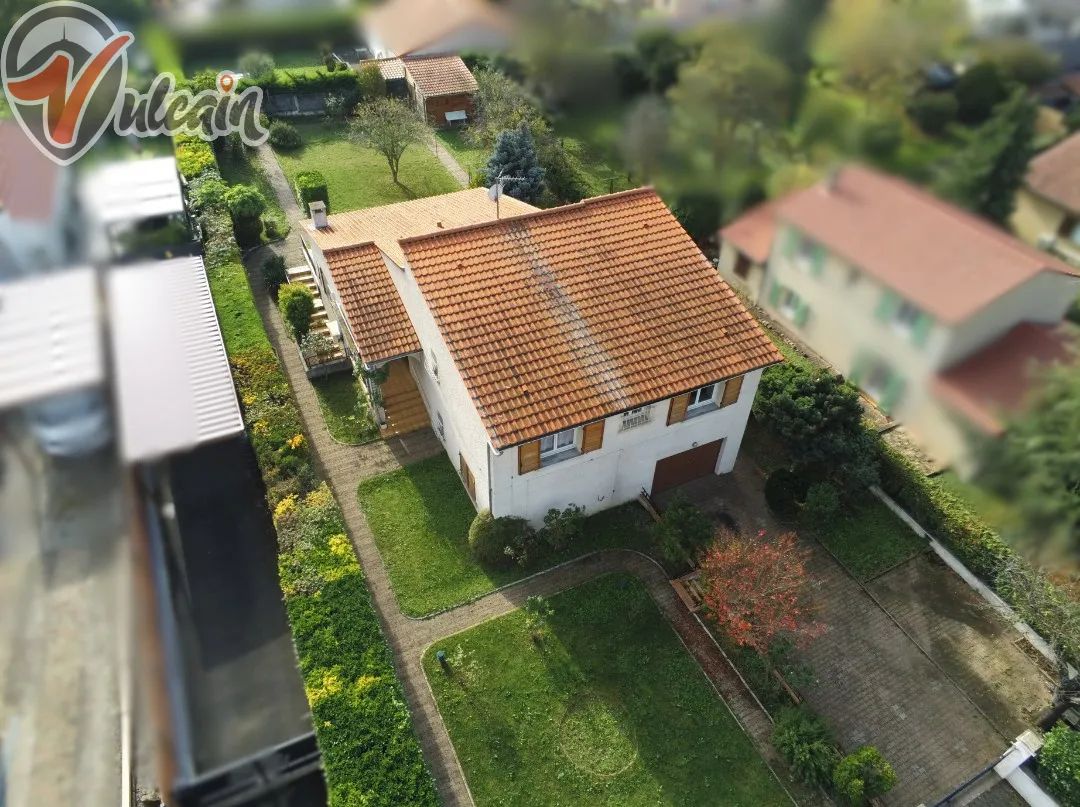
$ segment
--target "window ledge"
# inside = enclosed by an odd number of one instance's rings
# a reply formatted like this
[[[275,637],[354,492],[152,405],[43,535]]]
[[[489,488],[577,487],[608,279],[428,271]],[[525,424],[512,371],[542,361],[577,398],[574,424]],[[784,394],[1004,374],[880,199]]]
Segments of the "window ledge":
[[[540,463],[540,468],[545,468],[562,462],[566,460],[580,456],[582,452],[578,448],[569,449],[545,456],[541,456]]]

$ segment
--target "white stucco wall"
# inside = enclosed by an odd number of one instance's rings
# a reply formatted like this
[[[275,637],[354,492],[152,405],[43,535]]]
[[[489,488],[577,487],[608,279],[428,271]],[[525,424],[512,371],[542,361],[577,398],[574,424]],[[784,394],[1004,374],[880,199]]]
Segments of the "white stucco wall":
[[[603,445],[599,450],[562,460],[525,474],[518,474],[518,452],[516,447],[492,454],[492,512],[496,515],[519,515],[539,526],[549,508],[561,509],[571,504],[580,505],[591,513],[635,499],[642,488],[650,492],[657,461],[710,442],[724,439],[715,473],[728,473],[734,466],[761,374],[760,370],[746,374],[738,401],[730,406],[691,417],[681,423],[666,425],[669,404],[666,400],[654,404],[650,423],[620,432],[622,415],[606,418]]]
[[[734,271],[739,255],[739,251],[731,242],[724,241],[721,246],[720,257],[718,263],[718,271],[724,279],[741,292],[751,301],[760,304],[766,268],[764,265],[751,261],[746,279],[737,276]]]

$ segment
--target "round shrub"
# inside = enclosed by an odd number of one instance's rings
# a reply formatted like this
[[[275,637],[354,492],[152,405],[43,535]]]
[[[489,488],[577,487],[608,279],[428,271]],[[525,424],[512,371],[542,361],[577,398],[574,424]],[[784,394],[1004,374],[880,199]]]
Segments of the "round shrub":
[[[764,488],[764,493],[767,503],[774,514],[782,519],[794,519],[798,514],[802,503],[807,495],[808,485],[801,477],[791,470],[782,468],[771,473],[767,479]]]
[[[827,525],[836,519],[840,512],[840,495],[836,486],[829,482],[820,482],[811,485],[807,491],[805,503],[802,510],[802,516],[813,526],[823,527]]]
[[[520,541],[520,537],[530,530],[524,519],[510,517],[494,518],[488,509],[478,513],[470,528],[468,538],[470,551],[476,559],[489,568],[508,568],[514,565],[515,559],[505,550]]]
[[[801,781],[811,786],[828,786],[832,781],[833,773],[839,760],[832,733],[825,721],[804,706],[784,708],[777,716],[771,739],[773,745],[787,761],[793,774]]]
[[[833,773],[833,783],[838,792],[853,805],[865,805],[871,799],[885,794],[895,786],[897,779],[892,767],[879,751],[872,746],[865,746],[843,758],[836,767]]]
[[[277,299],[279,287],[288,282],[286,266],[284,258],[279,255],[273,255],[264,261],[261,267],[262,276],[272,296]]]
[[[269,127],[269,141],[274,148],[285,150],[293,150],[299,148],[302,144],[302,140],[301,136],[295,127],[291,124],[285,121],[279,120],[274,120]]]
[[[234,219],[258,219],[266,209],[266,201],[264,196],[257,188],[247,185],[235,185],[227,190],[224,195],[224,199],[227,209]]]
[[[283,318],[295,339],[300,340],[309,332],[311,318],[314,312],[314,299],[311,291],[305,286],[297,284],[287,284],[278,291],[278,303]]]
[[[951,93],[924,93],[915,97],[909,105],[908,114],[918,127],[926,134],[930,136],[938,136],[944,133],[949,125],[956,120],[958,109],[958,103],[956,97]]]
[[[971,67],[958,79],[954,92],[958,102],[958,118],[960,122],[969,125],[977,125],[987,120],[992,114],[994,107],[1006,100],[1009,96],[1009,86],[999,67],[991,62],[982,62]]]
[[[1080,804],[1080,734],[1063,725],[1059,725],[1046,734],[1044,744],[1038,756],[1038,767],[1039,777],[1055,797],[1063,804]]]

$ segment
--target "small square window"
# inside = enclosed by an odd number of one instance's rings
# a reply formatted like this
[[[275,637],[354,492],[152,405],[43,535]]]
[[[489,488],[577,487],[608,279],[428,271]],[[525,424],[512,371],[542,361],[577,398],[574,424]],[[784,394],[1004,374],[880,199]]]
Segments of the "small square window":
[[[717,384],[710,384],[697,389],[690,393],[688,409],[692,409],[713,403]]]
[[[540,453],[541,457],[553,455],[572,449],[576,448],[575,429],[570,429],[558,433],[542,437],[540,441]]]
[[[908,334],[914,329],[922,314],[921,310],[905,301],[901,303],[896,312],[893,319],[893,324],[894,328],[903,333]]]
[[[796,319],[802,303],[800,298],[794,291],[789,288],[783,288],[780,293],[777,308],[782,315],[789,319]]]

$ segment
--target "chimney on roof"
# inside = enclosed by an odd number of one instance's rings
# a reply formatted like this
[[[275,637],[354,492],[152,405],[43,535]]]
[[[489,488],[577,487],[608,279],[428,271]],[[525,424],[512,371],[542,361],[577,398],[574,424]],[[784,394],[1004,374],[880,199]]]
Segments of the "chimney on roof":
[[[314,226],[318,229],[325,229],[329,227],[325,201],[316,200],[309,203],[309,209]]]

